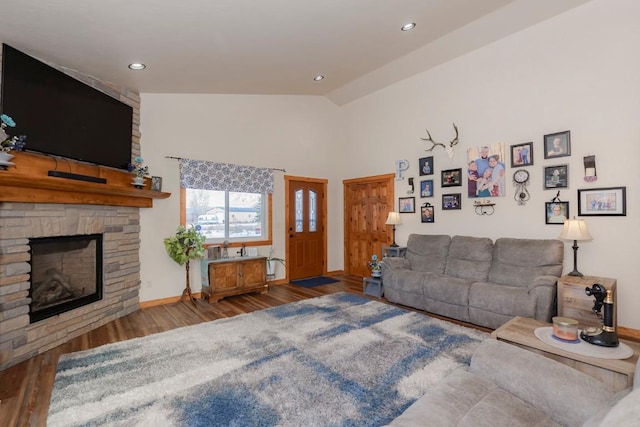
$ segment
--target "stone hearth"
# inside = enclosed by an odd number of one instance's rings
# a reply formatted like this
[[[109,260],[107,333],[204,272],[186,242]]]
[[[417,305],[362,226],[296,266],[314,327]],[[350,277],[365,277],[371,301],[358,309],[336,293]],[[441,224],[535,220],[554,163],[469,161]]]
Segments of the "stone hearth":
[[[89,205],[24,203],[0,202],[0,371],[66,342],[72,338],[78,336],[138,309],[140,280],[139,243],[139,207]],[[104,291],[102,300],[87,305],[31,324],[29,320],[29,281],[30,267],[29,238],[74,235],[79,234],[103,234],[104,266]]]

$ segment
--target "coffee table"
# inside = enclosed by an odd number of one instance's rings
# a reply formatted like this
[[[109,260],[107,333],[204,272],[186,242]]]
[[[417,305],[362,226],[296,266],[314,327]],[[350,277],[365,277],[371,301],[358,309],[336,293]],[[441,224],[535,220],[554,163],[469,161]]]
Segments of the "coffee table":
[[[490,334],[492,338],[512,344],[552,359],[576,369],[597,379],[609,385],[616,391],[626,389],[632,385],[635,369],[640,353],[640,344],[625,340],[619,340],[633,349],[634,353],[632,357],[621,360],[596,358],[569,352],[543,342],[534,335],[534,329],[541,327],[551,327],[552,324],[541,322],[531,318],[515,317]]]

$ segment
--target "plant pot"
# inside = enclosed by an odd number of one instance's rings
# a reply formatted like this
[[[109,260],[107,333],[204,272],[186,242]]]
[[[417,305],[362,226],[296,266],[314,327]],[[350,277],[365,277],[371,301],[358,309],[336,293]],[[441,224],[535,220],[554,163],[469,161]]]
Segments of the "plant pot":
[[[145,184],[145,178],[143,177],[134,177],[132,183],[135,187],[140,189],[144,188]]]
[[[277,261],[273,260],[268,260],[266,261],[266,265],[267,271],[266,269],[267,275],[267,280],[271,280],[275,279],[276,273],[276,265]]]
[[[371,274],[373,278],[374,277],[381,277],[382,273],[382,271],[380,270],[372,270]]]
[[[7,152],[2,151],[1,153],[0,151],[0,163],[5,163],[10,162],[14,155]]]

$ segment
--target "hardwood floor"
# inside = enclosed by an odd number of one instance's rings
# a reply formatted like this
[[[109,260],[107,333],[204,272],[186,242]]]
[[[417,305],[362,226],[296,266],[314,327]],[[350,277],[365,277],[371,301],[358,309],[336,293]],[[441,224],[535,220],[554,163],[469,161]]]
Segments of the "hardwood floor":
[[[301,300],[339,292],[346,292],[362,295],[362,287],[360,278],[343,278],[341,282],[310,288],[304,288],[288,284],[271,287],[267,294],[251,294],[229,297],[211,304],[199,299],[196,307],[186,300],[178,303],[144,308],[112,322],[20,364],[0,372],[0,425],[4,427],[23,426],[45,426],[52,388],[54,382],[58,358],[63,354],[92,348],[102,345],[152,334],[199,323],[237,315]]]

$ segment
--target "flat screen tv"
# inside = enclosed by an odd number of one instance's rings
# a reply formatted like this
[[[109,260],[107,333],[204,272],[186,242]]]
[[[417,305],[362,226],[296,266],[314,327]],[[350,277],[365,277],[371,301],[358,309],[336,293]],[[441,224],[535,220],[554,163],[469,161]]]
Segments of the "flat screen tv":
[[[48,65],[3,43],[2,62],[1,112],[13,118],[17,127],[10,129],[10,135],[27,135],[25,150],[49,154],[125,170],[131,161],[133,108],[83,83]]]

